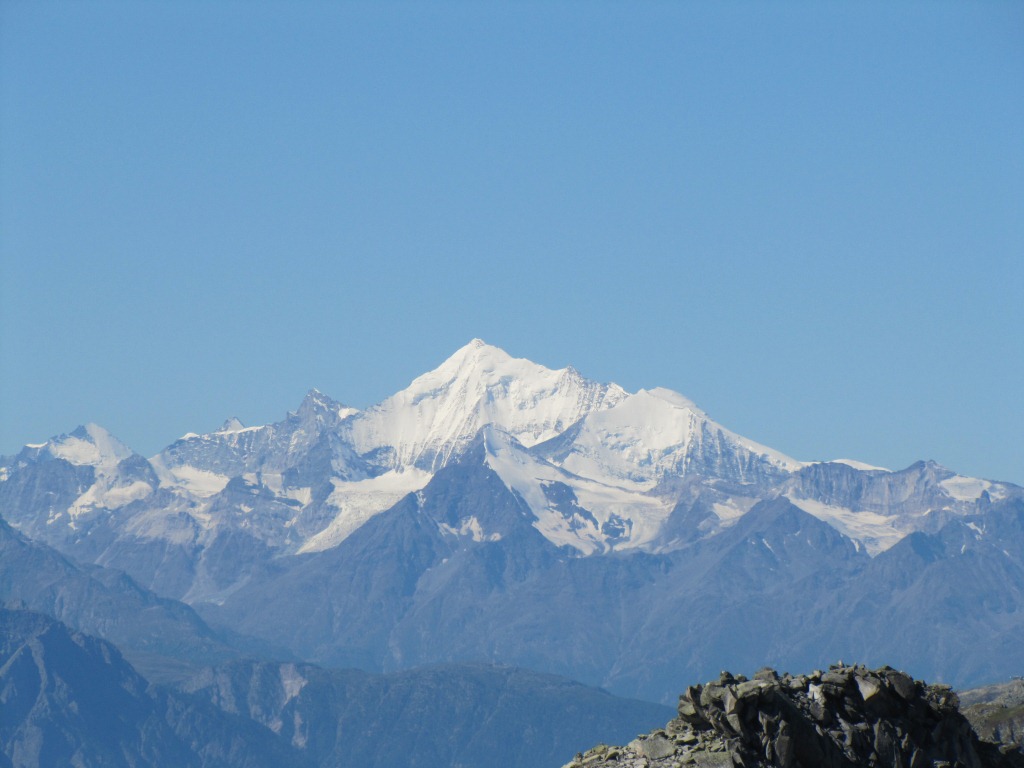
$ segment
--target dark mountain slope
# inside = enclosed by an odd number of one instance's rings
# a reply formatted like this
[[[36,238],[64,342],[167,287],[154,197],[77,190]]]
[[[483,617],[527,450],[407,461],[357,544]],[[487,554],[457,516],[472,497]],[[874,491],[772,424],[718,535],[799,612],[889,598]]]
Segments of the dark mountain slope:
[[[576,751],[595,740],[625,739],[657,722],[672,710],[658,705],[621,699],[561,678],[512,668],[481,665],[445,665],[380,676],[352,670],[327,670],[307,665],[285,665],[243,662],[209,670],[190,683],[187,689],[232,713],[242,713],[267,726],[300,751],[315,756],[320,765],[372,768],[446,768],[450,766],[520,768],[557,764],[561,755]]]
[[[126,649],[130,657],[149,671],[174,674],[178,666],[216,663],[237,657],[240,652],[210,627],[186,604],[159,597],[140,587],[129,577],[118,571],[97,566],[79,566],[46,545],[27,539],[0,519],[0,602],[19,601],[30,609],[53,617],[77,629],[109,640]]]
[[[308,765],[263,728],[244,719],[227,714],[200,700],[151,688],[108,642],[72,631],[49,617],[26,611],[0,610],[0,752],[14,768],[71,765],[87,768],[119,768],[123,766],[176,766],[182,768],[265,768]]]
[[[805,648],[819,642],[833,648],[839,657],[864,659],[868,663],[892,662],[918,674],[931,671],[950,684],[964,685],[997,678],[1007,670],[1024,670],[1024,514],[1024,501],[1011,500],[991,506],[984,514],[950,521],[935,534],[915,533],[869,562],[844,588],[831,612],[831,630],[823,624],[811,627],[818,637],[804,641]]]

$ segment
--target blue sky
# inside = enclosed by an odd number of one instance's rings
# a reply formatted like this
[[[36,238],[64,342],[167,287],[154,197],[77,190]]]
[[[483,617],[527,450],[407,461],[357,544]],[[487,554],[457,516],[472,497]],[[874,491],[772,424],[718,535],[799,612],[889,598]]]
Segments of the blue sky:
[[[233,414],[250,424],[279,420],[313,386],[351,405],[365,407],[396,391],[475,336],[553,368],[571,363],[591,378],[681,391],[733,430],[802,459],[848,457],[895,468],[929,457],[967,474],[1024,483],[1024,3],[998,3],[53,3],[7,1],[0,6],[0,454],[95,420],[148,456],[187,431],[209,431]]]

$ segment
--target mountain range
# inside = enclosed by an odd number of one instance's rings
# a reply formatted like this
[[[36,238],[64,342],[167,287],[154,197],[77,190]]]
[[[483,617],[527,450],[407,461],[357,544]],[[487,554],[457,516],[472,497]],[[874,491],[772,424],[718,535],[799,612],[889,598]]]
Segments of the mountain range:
[[[25,541],[54,548],[76,566],[122,571],[142,591],[189,605],[218,638],[205,641],[214,657],[226,631],[253,647],[275,648],[298,661],[390,673],[424,664],[462,662],[509,664],[563,675],[630,696],[668,702],[689,680],[706,678],[722,668],[811,667],[842,658],[901,665],[916,676],[963,685],[998,680],[1022,669],[1024,653],[1024,490],[1010,483],[966,477],[926,460],[896,472],[848,460],[800,461],[729,431],[680,394],[660,388],[629,393],[617,385],[592,382],[573,369],[551,370],[475,340],[404,389],[365,411],[348,407],[313,389],[281,422],[248,428],[232,417],[214,432],[186,434],[149,459],[136,454],[100,426],[88,424],[0,460],[0,513]]]
[[[0,761],[5,768],[176,766],[184,768],[308,768],[339,765],[372,768],[436,768],[495,765],[523,768],[556,763],[594,739],[627,738],[671,712],[655,704],[629,701],[556,677],[491,665],[449,665],[382,676],[351,670],[330,670],[304,664],[246,660],[210,667],[172,687],[150,684],[110,642],[75,630],[45,615],[21,609],[0,609]]]

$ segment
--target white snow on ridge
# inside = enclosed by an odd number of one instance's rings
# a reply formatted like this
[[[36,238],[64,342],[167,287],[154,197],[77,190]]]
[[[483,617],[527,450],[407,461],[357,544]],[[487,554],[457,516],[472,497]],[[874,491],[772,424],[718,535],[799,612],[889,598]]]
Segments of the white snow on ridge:
[[[643,491],[651,490],[663,476],[684,474],[689,450],[709,431],[781,468],[791,471],[801,468],[803,464],[785,455],[735,434],[717,424],[685,397],[666,389],[661,388],[653,390],[642,390],[627,396],[610,408],[586,416],[568,454],[561,463],[564,468],[578,475]]]
[[[338,509],[338,513],[328,526],[308,539],[299,549],[300,553],[321,551],[336,546],[375,515],[388,509],[408,494],[422,489],[432,477],[430,473],[412,467],[402,470],[393,470],[373,478],[347,482],[334,479],[335,489],[327,500],[328,504]]]
[[[514,359],[504,352],[477,339],[459,350],[436,369],[415,379],[409,387],[363,413],[352,421],[351,434],[357,450],[362,454],[384,445],[395,448],[395,466],[413,465],[423,457],[430,458],[433,467],[441,466],[487,424],[493,424],[508,432],[524,445],[530,446],[558,435],[587,413],[614,405],[627,395],[618,385],[603,385],[586,380],[573,369],[551,370],[524,359]]]
[[[475,516],[471,516],[463,520],[461,526],[457,529],[452,526],[445,524],[440,525],[441,530],[449,535],[462,536],[470,536],[475,542],[490,541],[498,541],[502,539],[501,534],[496,532],[486,535],[479,521]]]
[[[149,460],[160,481],[161,487],[174,487],[179,488],[199,498],[207,498],[223,491],[230,479],[229,477],[188,465],[181,465],[173,467],[167,467],[161,456],[158,455]]]
[[[553,370],[474,340],[406,388],[364,412],[342,405],[314,389],[283,422],[246,428],[236,417],[226,420],[215,433],[189,433],[150,461],[162,487],[174,489],[178,508],[143,510],[147,536],[193,536],[195,531],[168,523],[185,508],[200,528],[214,526],[220,507],[204,501],[224,490],[231,477],[240,471],[250,484],[262,483],[280,498],[298,502],[273,519],[258,519],[262,507],[241,507],[270,537],[279,525],[290,538],[303,520],[297,507],[308,507],[324,476],[309,481],[313,487],[286,488],[284,478],[297,468],[302,478],[329,466],[334,487],[326,503],[337,511],[326,528],[304,539],[298,552],[315,552],[335,547],[370,519],[427,484],[435,472],[463,453],[483,428],[486,464],[532,509],[535,528],[556,545],[569,545],[585,555],[640,547],[654,552],[674,545],[662,529],[679,497],[704,488],[715,515],[700,524],[706,534],[734,525],[757,500],[794,486],[784,475],[809,465],[723,428],[685,396],[663,387],[629,393],[616,385],[588,381],[571,367]],[[150,483],[118,477],[117,466],[133,452],[103,429],[91,423],[75,434],[30,447],[96,470],[96,483],[79,496],[68,511],[72,518],[98,506],[115,509],[154,493]],[[795,505],[854,539],[872,555],[886,550],[917,525],[915,517],[933,505],[931,501],[900,517],[856,510],[801,498],[789,498]],[[996,500],[1018,492],[1014,486],[954,475],[938,483],[945,494],[935,506],[955,514],[973,509],[984,492]],[[447,531],[479,541],[489,536],[475,516]],[[861,472],[888,473],[892,471],[847,458],[821,464],[843,464]],[[0,482],[17,469],[0,468]],[[529,449],[554,438],[560,438],[532,453]],[[881,485],[894,478],[871,477]],[[946,470],[929,477],[948,477]]]
[[[137,500],[144,499],[153,492],[153,488],[146,482],[138,480],[123,486],[112,485],[107,477],[101,477],[81,495],[76,499],[68,509],[68,514],[73,518],[98,507],[109,509],[116,509]]]
[[[569,475],[555,466],[532,456],[514,442],[514,438],[495,429],[487,429],[485,433],[486,463],[501,479],[503,483],[521,497],[537,518],[534,525],[546,538],[559,546],[569,545],[586,555],[609,550],[638,548],[652,543],[674,505],[671,500],[652,496],[630,489],[608,485],[584,478]],[[567,519],[563,511],[556,509],[543,489],[553,483],[565,483],[574,493],[582,514]],[[601,527],[616,519],[627,521],[631,527],[621,540],[610,544]],[[593,516],[593,521],[583,517],[588,513]]]
[[[228,435],[235,435],[259,431],[265,428],[265,425],[260,425],[258,426],[242,427],[235,429],[222,429],[212,434],[219,436]]]
[[[87,438],[70,435],[45,444],[52,455],[65,460],[72,464],[82,466],[92,466],[104,469],[113,469],[121,461],[133,455],[131,449],[125,445],[103,428],[91,422],[84,427]]]
[[[966,477],[959,475],[939,482],[939,486],[951,497],[959,501],[975,501],[981,497],[982,493],[991,489],[993,485],[990,481]]]
[[[840,464],[862,471],[878,471],[892,473],[891,469],[876,466],[855,460],[849,459],[834,459],[823,463]]]
[[[746,514],[758,499],[748,498],[731,497],[724,502],[717,502],[712,504],[712,508],[723,527],[730,526],[739,520],[742,516]]]
[[[896,517],[883,515],[868,511],[855,511],[848,508],[829,505],[815,500],[794,497],[789,494],[786,498],[797,507],[828,524],[850,538],[860,542],[872,557],[890,548],[906,536],[906,532],[897,529],[895,525]]]

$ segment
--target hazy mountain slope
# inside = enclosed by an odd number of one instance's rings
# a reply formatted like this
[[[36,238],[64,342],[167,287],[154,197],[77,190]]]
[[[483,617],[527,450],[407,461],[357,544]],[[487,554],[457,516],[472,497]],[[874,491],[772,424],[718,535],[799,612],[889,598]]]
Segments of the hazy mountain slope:
[[[207,615],[294,648],[300,655],[326,663],[393,669],[436,661],[469,660],[499,661],[567,675],[627,695],[667,701],[681,680],[730,665],[771,663],[784,668],[817,667],[841,657],[880,663],[887,659],[959,684],[990,677],[1023,661],[1017,640],[1024,627],[1017,605],[1024,580],[1017,554],[993,550],[994,542],[1021,541],[1019,503],[1006,501],[977,518],[953,519],[937,534],[918,534],[875,558],[830,526],[783,498],[761,503],[720,534],[664,555],[635,554],[584,558],[554,547],[532,527],[528,510],[472,452],[438,473],[426,489],[370,522],[338,548],[287,564],[289,569],[248,586],[219,608],[206,607]]]
[[[506,667],[459,665],[446,665],[381,676],[350,670],[327,670],[306,665],[238,663],[207,671],[191,682],[187,689],[230,712],[242,713],[267,726],[304,754],[316,756],[318,764],[370,768],[443,768],[454,766],[521,768],[557,764],[561,755],[574,752],[595,740],[625,739],[663,719],[672,710],[657,705],[622,699],[560,678]]]
[[[27,608],[53,617],[79,630],[105,638],[125,648],[134,661],[150,671],[171,670],[180,665],[215,663],[236,657],[240,653],[223,636],[209,628],[190,607],[179,602],[159,597],[140,587],[129,577],[117,571],[96,566],[79,566],[45,545],[29,540],[0,520],[0,602],[21,601]]]
[[[827,664],[833,652],[828,644],[806,648],[798,641],[806,635],[817,636],[829,616],[823,609],[836,591],[865,565],[869,558],[840,533],[782,499],[758,504],[734,526],[723,534],[671,555],[669,572],[647,590],[644,615],[606,683],[612,690],[642,692],[644,696],[667,701],[685,681],[731,666],[740,668],[770,664],[788,668]]]
[[[279,743],[270,732],[244,719],[226,714],[206,703],[151,688],[108,642],[72,631],[52,619],[32,612],[0,610],[0,752],[14,768],[41,768],[61,765],[106,768],[165,765],[186,768],[247,768],[303,766],[308,764]]]
[[[932,672],[933,677],[961,686],[1006,676],[1024,668],[1024,559],[1024,502],[1013,500],[991,506],[984,514],[950,521],[935,534],[915,533],[869,562],[856,578],[845,584],[830,614],[835,621],[833,632],[822,626],[802,643],[805,647],[824,642],[846,657],[903,665],[907,670]]]
[[[259,768],[263,766],[332,766],[446,768],[453,765],[527,767],[555,763],[560,755],[598,740],[621,739],[664,720],[672,711],[656,704],[620,699],[562,678],[507,667],[448,665],[382,676],[351,670],[328,670],[312,666],[263,662],[238,662],[204,671],[177,692],[148,685],[108,642],[72,631],[49,617],[26,611],[0,610],[0,754],[8,765],[31,768],[61,765],[101,766],[176,766],[202,768]]]
[[[439,472],[425,490],[370,522],[337,548],[289,564],[291,569],[245,587],[219,608],[205,607],[208,616],[293,647],[302,655],[326,663],[388,669],[437,661],[492,660],[560,673],[642,697],[664,698],[678,677],[731,659],[739,649],[754,662],[779,656],[807,626],[772,618],[780,607],[802,606],[868,562],[867,556],[835,530],[783,500],[762,505],[722,535],[669,555],[636,555],[580,559],[569,548],[556,549],[532,527],[529,511],[472,452]]]
[[[434,616],[427,624],[444,624],[454,633],[458,626],[442,619],[462,622],[461,607],[475,602],[504,578],[506,567],[526,578],[535,569],[529,557],[555,555],[531,526],[523,505],[480,462],[467,459],[440,471],[421,494],[409,496],[386,513],[377,516],[334,549],[290,559],[229,597],[222,606],[202,606],[203,612],[243,631],[251,630],[301,649],[305,656],[324,663],[359,666],[369,669],[393,667],[395,627],[434,599],[450,598],[457,606],[450,617]],[[473,559],[469,552],[482,544],[494,544],[508,554],[512,564],[484,571],[484,578],[461,583],[473,592],[449,587],[451,575],[463,574],[462,565]],[[251,609],[257,602],[264,606],[258,614]],[[402,660],[401,664],[417,663],[415,659]],[[475,655],[467,658],[485,659],[490,657]]]

